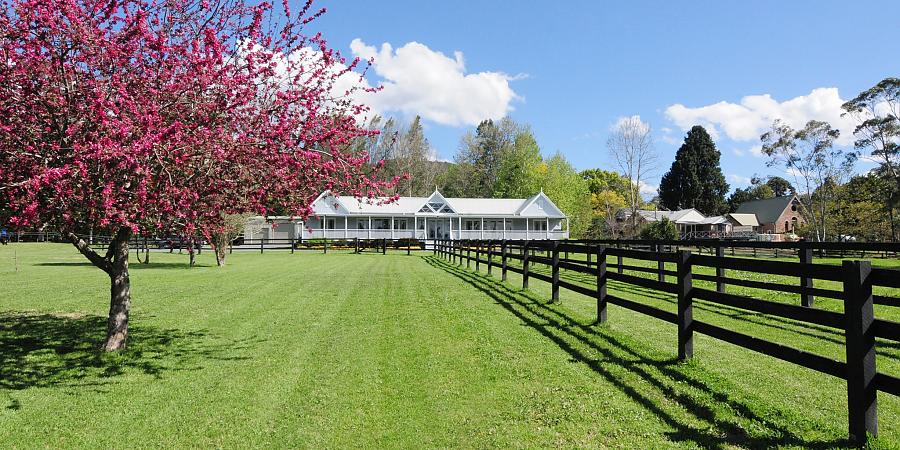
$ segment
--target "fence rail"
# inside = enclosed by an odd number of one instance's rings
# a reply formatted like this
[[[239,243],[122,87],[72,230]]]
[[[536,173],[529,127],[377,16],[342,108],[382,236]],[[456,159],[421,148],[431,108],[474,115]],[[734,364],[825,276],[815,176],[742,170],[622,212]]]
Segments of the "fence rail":
[[[874,317],[874,304],[900,306],[896,297],[873,295],[873,287],[900,288],[900,271],[871,267],[870,261],[843,261],[841,266],[812,263],[808,252],[818,249],[872,250],[855,243],[752,243],[759,248],[794,248],[802,255],[799,261],[756,260],[723,255],[724,245],[716,248],[713,255],[702,255],[676,248],[686,245],[682,240],[649,244],[645,241],[516,241],[454,241],[440,240],[432,251],[454,264],[476,265],[487,264],[488,274],[500,260],[501,280],[506,281],[508,271],[522,274],[522,287],[527,289],[532,278],[551,284],[551,302],[558,301],[560,287],[597,300],[597,323],[608,321],[607,305],[612,304],[677,325],[677,349],[680,360],[692,358],[694,333],[700,333],[772,357],[846,380],[848,400],[848,425],[850,440],[862,444],[868,434],[877,435],[877,395],[879,391],[900,396],[900,378],[876,371],[876,338],[900,342],[900,323]],[[696,300],[844,331],[845,361],[820,355],[710,323],[693,319],[693,304]],[[606,288],[609,280],[676,295],[677,313],[612,295]],[[727,285],[801,294],[801,305],[782,303],[726,292]],[[725,276],[726,270],[783,275],[800,278],[801,283],[795,286],[771,282],[743,280]],[[837,299],[843,302],[843,313],[814,308],[810,299],[812,295]],[[589,287],[559,279],[561,269],[594,276],[596,281]],[[842,291],[812,287],[815,279],[842,283]],[[624,264],[624,258],[647,262],[657,262],[656,268]],[[707,267],[716,270],[716,276],[694,273],[694,267]],[[693,280],[716,282],[715,289],[698,287]],[[655,279],[633,274],[625,274],[625,270],[658,275]],[[550,275],[533,271],[539,266],[549,270]],[[675,264],[676,270],[665,270],[666,263]],[[510,260],[518,261],[522,267],[508,265]],[[894,244],[888,251],[897,252]]]

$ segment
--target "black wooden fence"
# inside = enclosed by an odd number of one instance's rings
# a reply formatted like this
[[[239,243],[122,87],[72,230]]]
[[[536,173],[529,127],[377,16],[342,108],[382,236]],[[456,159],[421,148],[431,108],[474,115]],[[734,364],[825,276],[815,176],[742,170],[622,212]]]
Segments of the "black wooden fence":
[[[337,239],[315,239],[309,240],[289,239],[271,239],[240,240],[237,244],[228,246],[228,252],[241,251],[257,251],[262,254],[268,251],[288,251],[293,252],[303,250],[320,251],[326,253],[330,250],[352,250],[356,253],[373,252],[385,254],[390,249],[405,251],[409,254],[413,251],[421,251],[434,246],[433,240],[399,239],[361,239],[357,238]],[[181,253],[193,246],[196,251],[211,250],[210,244],[200,241],[192,241],[180,238],[164,239],[154,239],[137,237],[130,240],[129,245],[130,249],[138,253],[151,249]],[[105,236],[94,236],[91,246],[98,249],[105,249],[112,238]]]
[[[867,433],[877,435],[877,394],[880,390],[900,397],[900,378],[876,371],[875,337],[900,342],[900,323],[875,318],[874,304],[900,306],[900,298],[873,295],[873,286],[900,288],[900,271],[872,267],[870,261],[844,261],[841,266],[812,263],[804,259],[798,262],[727,257],[720,250],[711,255],[702,255],[684,250],[663,251],[663,246],[645,249],[617,248],[603,243],[555,241],[492,241],[438,241],[433,251],[454,264],[475,265],[476,270],[486,263],[488,274],[498,269],[504,282],[509,271],[521,274],[523,288],[527,288],[531,278],[551,283],[551,302],[558,301],[560,287],[596,299],[597,323],[608,321],[607,305],[612,304],[674,324],[677,328],[677,353],[681,360],[693,357],[693,333],[700,333],[748,349],[846,380],[847,384],[849,435],[855,443],[864,443]],[[842,330],[845,336],[846,360],[841,361],[693,319],[693,303],[694,299]],[[677,295],[677,314],[610,294],[607,290],[608,279]],[[728,284],[801,294],[801,306],[726,293]],[[799,286],[726,277],[726,269],[795,277],[801,280]],[[844,313],[815,309],[805,298],[812,295],[843,300]],[[588,287],[560,279],[560,269],[591,275],[596,282]],[[842,290],[813,288],[813,280],[827,280],[842,283]],[[624,264],[624,258],[658,263],[655,268]],[[716,289],[707,289],[695,285],[694,280],[715,281]],[[716,275],[695,274],[694,266],[715,269]],[[626,271],[656,274],[655,279],[624,273]],[[538,264],[550,269],[550,275],[532,270]],[[674,264],[675,270],[666,270],[665,263]],[[510,260],[520,261],[520,266],[509,265]],[[612,265],[606,260],[616,258]]]

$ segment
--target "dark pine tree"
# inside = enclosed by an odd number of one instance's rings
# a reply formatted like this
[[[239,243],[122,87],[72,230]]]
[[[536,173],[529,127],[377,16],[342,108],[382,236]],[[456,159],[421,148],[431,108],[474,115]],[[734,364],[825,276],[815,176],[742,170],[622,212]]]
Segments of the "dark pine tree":
[[[661,206],[671,210],[694,208],[706,215],[715,215],[723,213],[727,209],[725,198],[729,188],[720,166],[720,153],[706,130],[701,126],[694,126],[687,134],[682,145],[677,152],[676,158],[668,172],[662,177],[659,189]]]

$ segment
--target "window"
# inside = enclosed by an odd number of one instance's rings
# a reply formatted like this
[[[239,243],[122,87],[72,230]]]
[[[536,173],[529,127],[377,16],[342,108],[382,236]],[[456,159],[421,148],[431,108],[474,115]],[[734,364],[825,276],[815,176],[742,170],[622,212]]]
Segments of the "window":
[[[390,218],[378,218],[378,219],[372,219],[373,229],[382,230],[390,230]]]
[[[532,230],[535,231],[546,231],[547,229],[547,222],[545,221],[533,221],[532,224]]]
[[[468,231],[477,231],[481,229],[481,222],[480,218],[475,220],[466,220],[465,223],[465,229]]]
[[[420,209],[418,212],[423,213],[446,213],[451,214],[456,213],[447,205],[441,201],[435,201],[433,202],[429,202],[422,207]]]
[[[334,218],[327,218],[325,221],[325,228],[329,230],[333,230],[336,229],[336,219]]]
[[[407,219],[403,218],[403,219],[394,219],[395,229],[400,230],[406,230],[407,228]]]
[[[420,220],[419,222],[418,220],[418,229],[420,230],[424,230],[425,228],[425,222],[424,220]]]
[[[368,229],[368,220],[366,219],[357,219],[357,223],[358,229],[365,230],[363,229]]]

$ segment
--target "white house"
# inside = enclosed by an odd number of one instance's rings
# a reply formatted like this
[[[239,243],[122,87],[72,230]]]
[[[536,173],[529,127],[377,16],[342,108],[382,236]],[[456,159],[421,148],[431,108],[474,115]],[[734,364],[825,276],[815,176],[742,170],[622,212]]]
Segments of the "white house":
[[[554,239],[567,239],[569,235],[568,217],[542,192],[526,199],[462,198],[446,198],[437,190],[428,197],[401,197],[392,203],[382,203],[375,199],[360,199],[350,196],[335,196],[328,192],[321,194],[313,203],[313,215],[305,222],[287,217],[254,218],[248,221],[244,235],[245,240],[301,240],[325,238],[330,239],[454,239]]]
[[[701,223],[706,218],[703,214],[693,208],[675,211],[659,210],[636,210],[638,216],[635,220],[639,227],[646,223],[651,223],[659,221],[665,218],[675,223],[677,229],[681,235],[691,232],[693,227]],[[630,208],[623,208],[617,212],[617,219],[621,225],[627,225],[631,220],[632,214]]]
[[[659,221],[664,218],[674,222],[681,238],[688,239],[720,238],[731,237],[749,237],[755,234],[759,225],[755,214],[741,214],[733,213],[717,216],[706,217],[694,208],[675,211],[655,210],[637,210],[638,215],[637,220],[639,226]],[[621,224],[627,224],[631,217],[630,209],[624,208],[618,212],[617,218]]]

